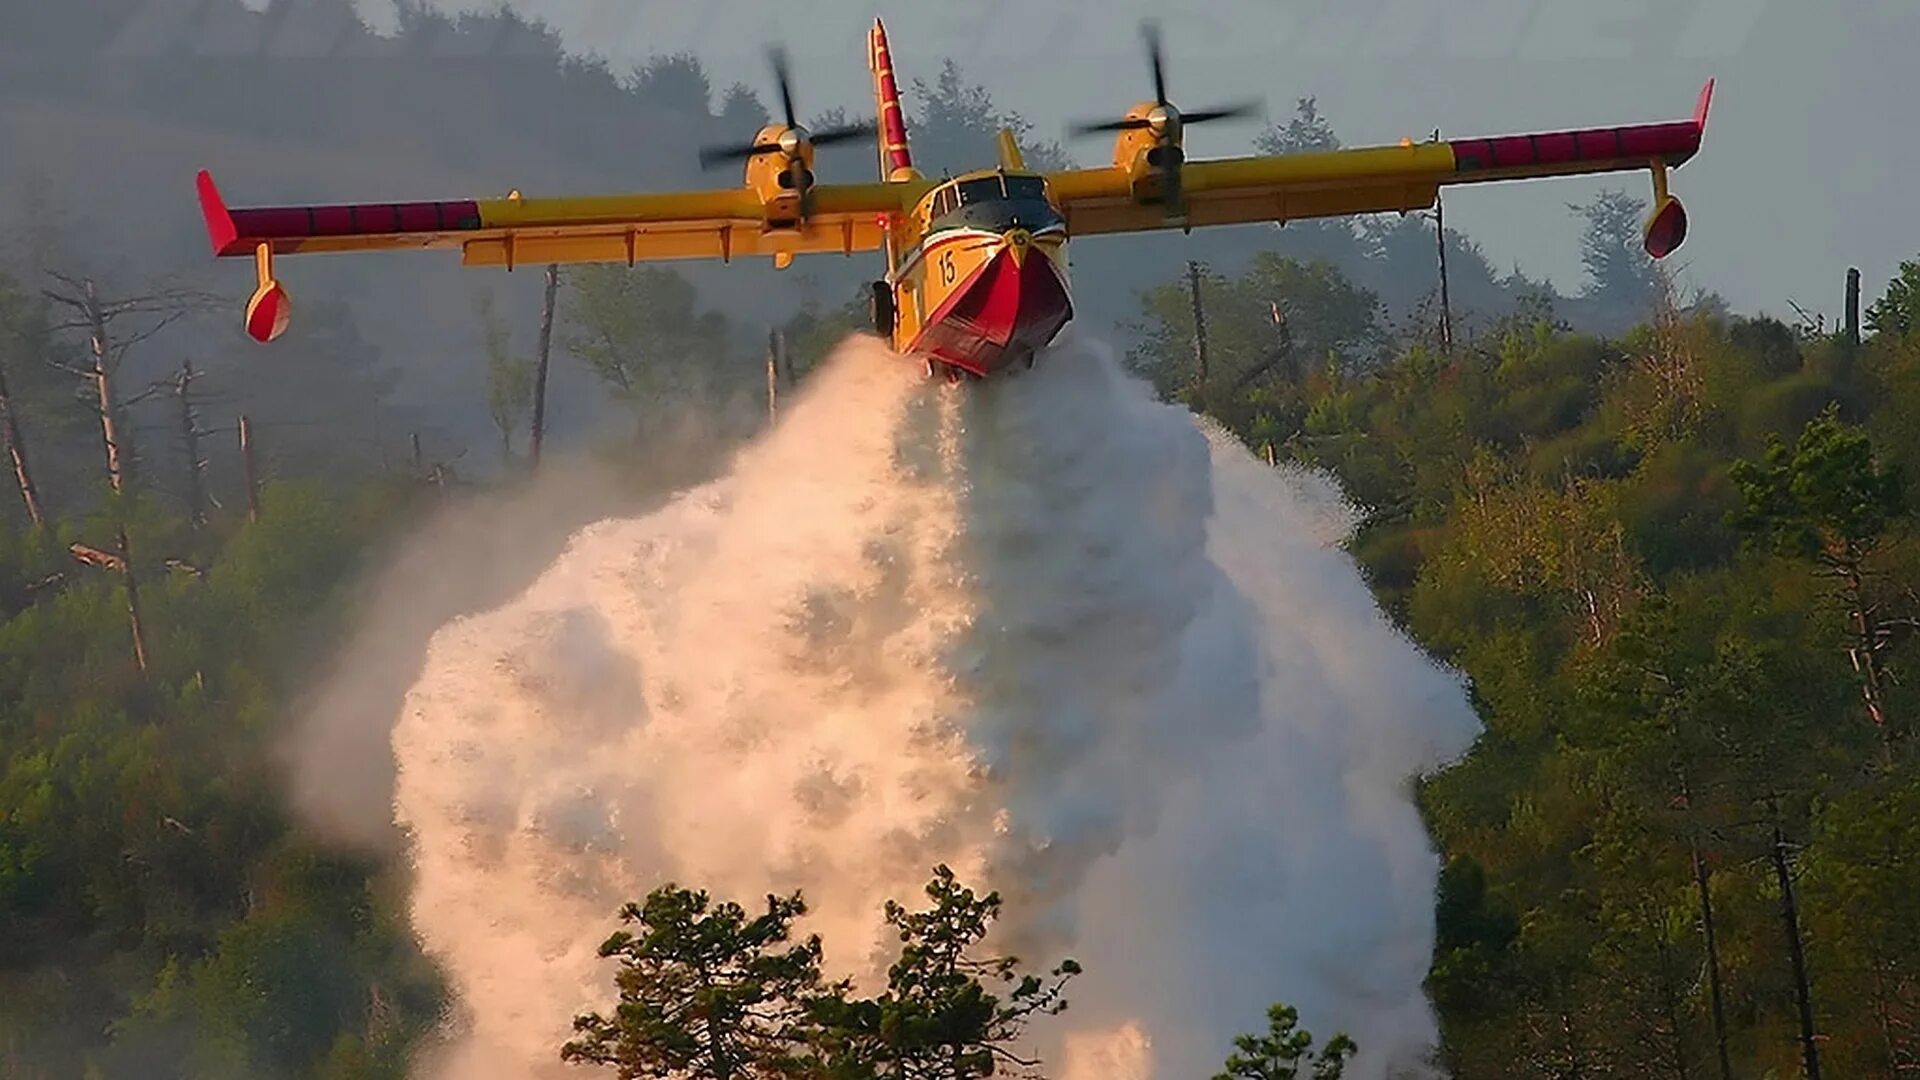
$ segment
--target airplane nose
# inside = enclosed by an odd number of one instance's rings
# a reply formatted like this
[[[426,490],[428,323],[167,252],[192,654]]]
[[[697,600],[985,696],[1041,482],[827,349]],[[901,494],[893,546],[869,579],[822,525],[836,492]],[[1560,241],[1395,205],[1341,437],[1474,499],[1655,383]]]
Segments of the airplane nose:
[[[1021,228],[1008,231],[1004,237],[1005,247],[1017,266],[1022,266],[1032,246],[1032,234],[1028,229]]]

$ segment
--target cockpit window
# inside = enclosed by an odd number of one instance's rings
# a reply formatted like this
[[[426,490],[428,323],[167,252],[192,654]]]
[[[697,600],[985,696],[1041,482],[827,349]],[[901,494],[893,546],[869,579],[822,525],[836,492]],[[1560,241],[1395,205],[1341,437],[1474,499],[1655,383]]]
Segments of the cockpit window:
[[[968,205],[976,203],[1003,199],[1005,194],[1000,177],[995,176],[960,182],[958,186],[961,205]]]
[[[1005,178],[1005,182],[1008,196],[1015,199],[1045,199],[1045,182],[1040,177],[1022,176],[1010,176]]]

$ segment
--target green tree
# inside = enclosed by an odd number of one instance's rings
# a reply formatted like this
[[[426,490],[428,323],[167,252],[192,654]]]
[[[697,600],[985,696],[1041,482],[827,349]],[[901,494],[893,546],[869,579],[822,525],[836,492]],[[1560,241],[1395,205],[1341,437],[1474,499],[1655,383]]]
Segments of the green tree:
[[[529,418],[533,404],[535,369],[532,359],[515,355],[511,348],[511,331],[495,310],[491,292],[483,292],[478,301],[488,362],[487,377],[487,399],[489,414],[500,434],[502,463],[510,465],[513,455],[513,435]]]
[[[1648,207],[1644,201],[1618,190],[1605,190],[1586,203],[1569,206],[1587,222],[1581,242],[1581,257],[1588,276],[1587,294],[1638,316],[1648,312],[1659,292],[1659,270],[1644,248],[1642,223]]]
[[[1920,259],[1901,262],[1898,276],[1892,280],[1880,300],[1871,305],[1865,315],[1866,327],[1874,333],[1903,338],[1914,333],[1920,326]]]
[[[1730,472],[1745,501],[1736,521],[1741,529],[1768,542],[1780,553],[1815,562],[1821,574],[1834,578],[1848,624],[1850,656],[1861,677],[1861,689],[1869,717],[1889,736],[1887,653],[1914,628],[1913,618],[1896,619],[1885,616],[1876,600],[1871,561],[1889,529],[1907,513],[1904,477],[1898,467],[1878,464],[1867,432],[1840,420],[1837,407],[1830,407],[1804,429],[1792,447],[1772,436],[1762,462],[1737,461]]]
[[[731,356],[726,318],[715,312],[701,311],[695,286],[673,270],[659,267],[590,266],[569,275],[568,332],[563,338],[564,346],[607,384],[615,396],[632,407],[641,430],[672,408],[685,408],[688,403],[710,401],[723,386],[721,377]]]
[[[1235,1052],[1227,1060],[1223,1070],[1212,1080],[1294,1080],[1302,1075],[1302,1068],[1311,1070],[1304,1074],[1312,1080],[1341,1080],[1347,1063],[1357,1050],[1357,1045],[1344,1033],[1334,1035],[1316,1055],[1313,1051],[1313,1037],[1308,1031],[1298,1028],[1298,1012],[1292,1006],[1276,1003],[1268,1009],[1268,1028],[1264,1033],[1240,1035],[1234,1039]]]
[[[711,103],[711,84],[700,61],[691,53],[682,52],[669,55],[656,55],[633,71],[629,89],[635,99],[649,106],[698,117],[707,117]]]
[[[622,921],[636,929],[614,932],[598,950],[603,958],[618,958],[620,1002],[613,1015],[583,1014],[573,1021],[578,1037],[562,1046],[562,1060],[614,1066],[622,1080],[668,1075],[698,1080],[755,1080],[803,1075],[808,1002],[822,992],[820,940],[814,936],[792,945],[792,923],[807,911],[801,896],[768,897],[764,914],[751,918],[737,903],[710,904],[708,894],[667,885],[653,891],[642,904],[628,904],[621,912]]]
[[[1342,144],[1328,121],[1319,112],[1316,97],[1304,97],[1297,100],[1295,112],[1285,125],[1271,125],[1256,138],[1255,144],[1260,153],[1274,155],[1331,151],[1340,149]]]
[[[976,951],[1002,912],[1002,900],[997,892],[980,896],[959,883],[948,866],[939,866],[925,891],[932,905],[924,911],[911,911],[890,900],[885,917],[903,944],[899,958],[889,969],[887,989],[877,998],[847,1002],[825,1000],[816,1013],[821,1023],[823,1055],[834,1077],[881,1076],[912,1080],[968,1080],[995,1075],[1002,1067],[1033,1068],[1040,1063],[1020,1055],[1021,1042],[1032,1018],[1065,1011],[1064,986],[1082,971],[1077,963],[1066,959],[1044,976],[1022,972],[1019,959],[1009,956],[977,957]],[[993,984],[1008,988],[1004,998],[994,993]]]
[[[1048,171],[1071,166],[1063,149],[1055,142],[1032,142],[1032,125],[1018,113],[998,111],[986,86],[968,82],[956,62],[946,59],[934,83],[916,77],[911,85],[919,107],[909,127],[916,168],[933,177],[991,166],[998,159],[997,138],[1002,128],[1013,131],[1029,167]]]

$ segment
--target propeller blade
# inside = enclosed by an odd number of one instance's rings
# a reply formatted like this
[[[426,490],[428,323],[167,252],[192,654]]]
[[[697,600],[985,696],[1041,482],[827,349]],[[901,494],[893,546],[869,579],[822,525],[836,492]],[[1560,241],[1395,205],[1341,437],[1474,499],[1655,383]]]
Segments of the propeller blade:
[[[787,128],[800,127],[792,94],[789,62],[785,49],[777,47],[769,50],[769,60],[774,73]]]
[[[1073,124],[1070,129],[1071,135],[1075,137],[1104,133],[1109,133],[1146,128],[1150,123],[1144,119],[1128,119],[1124,120]]]
[[[1183,192],[1183,167],[1177,165],[1163,170],[1164,182],[1163,212],[1166,220],[1175,220],[1184,214]]]
[[[1182,124],[1187,125],[1209,122],[1226,119],[1236,119],[1258,115],[1262,110],[1262,103],[1250,100],[1245,102],[1213,109],[1196,111],[1182,114]]]
[[[756,143],[725,147],[715,147],[703,148],[698,155],[703,169],[709,169],[716,165],[736,161],[742,161],[761,154],[778,152],[782,149],[778,144],[768,143]]]
[[[816,147],[826,146],[838,143],[870,137],[877,133],[878,128],[876,123],[869,121],[813,132],[808,140]]]
[[[1159,23],[1152,21],[1147,21],[1142,23],[1142,34],[1147,47],[1156,101],[1160,106],[1169,105],[1161,33]]]

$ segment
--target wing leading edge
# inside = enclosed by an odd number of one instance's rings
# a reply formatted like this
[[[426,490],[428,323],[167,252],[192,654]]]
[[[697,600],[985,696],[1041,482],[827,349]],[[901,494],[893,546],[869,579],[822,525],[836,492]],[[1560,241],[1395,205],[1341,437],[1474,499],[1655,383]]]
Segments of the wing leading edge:
[[[1239,223],[1276,222],[1362,213],[1430,209],[1442,186],[1641,170],[1655,172],[1656,202],[1666,205],[1665,171],[1686,164],[1701,148],[1714,85],[1706,84],[1692,120],[1312,153],[1189,162],[1181,171],[1186,217],[1169,218],[1163,207],[1138,198],[1143,171],[1120,167],[1064,171],[1048,177],[1072,236]]]
[[[461,249],[467,265],[573,262],[633,262],[666,259],[870,251],[880,248],[884,235],[883,217],[900,213],[918,191],[898,184],[824,185],[814,188],[812,214],[796,228],[769,229],[761,199],[749,188],[580,198],[521,198],[229,209],[209,173],[197,177],[201,206],[214,255],[224,257],[255,256],[264,245],[273,255],[388,250]]]

